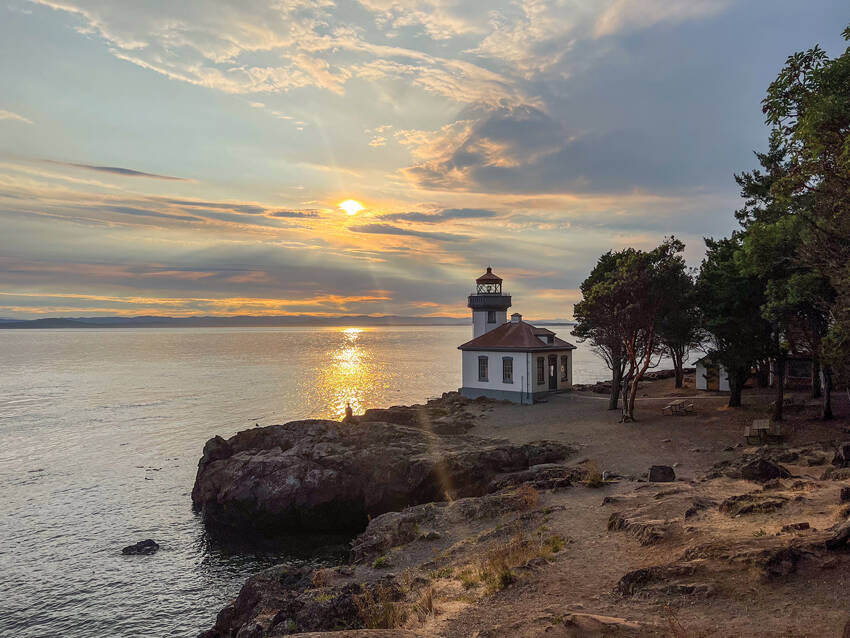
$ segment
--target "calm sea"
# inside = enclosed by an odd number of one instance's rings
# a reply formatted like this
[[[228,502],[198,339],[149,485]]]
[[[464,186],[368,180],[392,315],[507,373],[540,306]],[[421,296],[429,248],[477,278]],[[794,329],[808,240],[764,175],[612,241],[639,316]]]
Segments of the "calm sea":
[[[19,637],[132,637],[193,636],[211,625],[216,613],[237,591],[248,575],[279,559],[302,560],[295,546],[280,554],[246,555],[209,544],[190,506],[190,493],[203,443],[213,435],[228,436],[241,429],[310,417],[340,418],[348,400],[355,410],[421,401],[460,386],[460,358],[457,346],[471,337],[471,327],[434,327],[290,329],[210,329],[0,330],[0,630],[0,634]],[[587,348],[578,347],[573,365],[576,383],[607,378],[604,365]],[[159,541],[162,550],[152,556],[122,556],[121,547],[149,537]]]

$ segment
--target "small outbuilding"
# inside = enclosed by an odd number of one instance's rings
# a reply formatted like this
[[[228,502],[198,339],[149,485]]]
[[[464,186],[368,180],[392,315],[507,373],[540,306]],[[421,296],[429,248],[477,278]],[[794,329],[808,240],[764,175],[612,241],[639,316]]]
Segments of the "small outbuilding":
[[[695,385],[697,390],[718,391],[729,392],[730,388],[728,374],[724,367],[710,355],[698,360],[695,364]]]

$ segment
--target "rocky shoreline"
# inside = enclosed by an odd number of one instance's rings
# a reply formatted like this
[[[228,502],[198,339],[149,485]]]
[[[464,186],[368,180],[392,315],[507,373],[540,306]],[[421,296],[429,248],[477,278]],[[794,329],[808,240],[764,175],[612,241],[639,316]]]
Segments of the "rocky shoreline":
[[[754,588],[767,597],[780,588],[836,575],[850,565],[850,444],[829,442],[801,447],[738,448],[697,480],[680,481],[670,467],[656,466],[643,476],[621,477],[579,457],[577,447],[547,440],[521,444],[467,434],[477,415],[495,407],[495,402],[466,400],[451,393],[426,405],[373,410],[349,423],[315,420],[246,430],[225,441],[218,436],[206,444],[191,499],[210,530],[267,535],[295,531],[346,531],[354,533],[349,562],[334,568],[274,566],[251,577],[201,638],[266,638],[334,631],[341,638],[477,635],[483,636],[670,636],[666,609],[705,610],[709,617]],[[576,590],[573,607],[552,613],[546,606],[520,604],[523,616],[515,626],[478,618],[474,632],[462,632],[460,619],[526,583],[535,591],[549,573],[581,570],[610,584],[590,598]],[[822,618],[844,626],[836,611],[821,610]],[[600,558],[592,557],[596,547],[608,547]],[[776,635],[744,631],[728,635]],[[539,591],[533,600],[546,601]]]

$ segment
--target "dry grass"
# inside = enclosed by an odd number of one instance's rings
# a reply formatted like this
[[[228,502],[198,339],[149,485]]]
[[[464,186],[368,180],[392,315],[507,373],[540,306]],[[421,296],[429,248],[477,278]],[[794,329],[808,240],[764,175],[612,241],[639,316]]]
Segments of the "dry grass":
[[[538,490],[531,485],[526,483],[517,488],[516,493],[519,497],[520,501],[520,508],[524,510],[528,510],[537,506],[540,500],[540,494]]]
[[[590,460],[584,463],[584,467],[586,474],[583,482],[586,487],[595,488],[601,487],[604,484],[602,472],[597,462],[593,460]]]
[[[433,586],[427,586],[420,594],[413,606],[413,610],[416,615],[419,622],[425,622],[429,616],[434,616],[436,613],[436,608],[434,602],[434,590]]]
[[[321,568],[314,571],[311,577],[311,582],[314,587],[319,588],[327,587],[330,583],[330,575],[333,570],[326,568]]]
[[[677,610],[666,604],[663,613],[669,629],[671,638],[691,638],[691,634],[686,630],[679,620]]]
[[[518,533],[508,541],[495,545],[485,554],[478,567],[477,574],[478,580],[485,585],[488,593],[493,593],[504,589],[517,580],[512,569],[525,565],[536,558],[548,559],[564,547],[565,539],[557,534],[548,534],[545,527],[541,527],[535,535],[529,538]],[[470,583],[474,582],[470,574],[468,578]]]
[[[458,571],[455,576],[460,582],[464,589],[468,590],[477,587],[480,583],[478,575],[475,569],[470,566],[468,566]]]
[[[362,593],[354,597],[354,601],[361,619],[365,628],[370,629],[391,629],[400,627],[405,623],[408,617],[408,611],[405,605],[397,600],[399,593],[395,588],[383,584],[379,584],[374,587],[365,589]]]

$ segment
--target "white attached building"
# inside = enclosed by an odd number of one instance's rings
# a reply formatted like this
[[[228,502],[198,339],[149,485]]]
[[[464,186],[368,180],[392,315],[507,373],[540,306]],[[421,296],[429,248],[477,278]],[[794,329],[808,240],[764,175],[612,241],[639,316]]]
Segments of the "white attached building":
[[[473,311],[473,339],[458,347],[462,352],[462,386],[459,391],[469,399],[483,396],[526,404],[543,395],[568,389],[572,384],[572,351],[576,347],[556,337],[555,333],[545,328],[536,327],[523,321],[521,315],[515,312],[507,322],[506,313],[511,304],[511,296],[502,292],[502,280],[488,267],[486,273],[476,281],[476,292],[469,296],[468,305]]]

